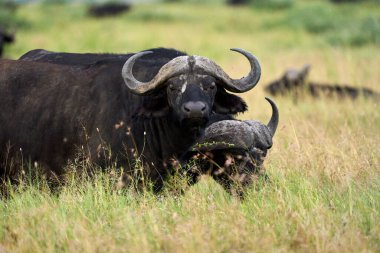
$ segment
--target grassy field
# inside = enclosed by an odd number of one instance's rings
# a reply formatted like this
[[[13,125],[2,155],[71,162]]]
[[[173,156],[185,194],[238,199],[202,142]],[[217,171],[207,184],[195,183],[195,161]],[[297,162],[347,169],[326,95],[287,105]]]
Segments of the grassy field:
[[[113,178],[101,173],[93,180],[74,180],[57,193],[51,193],[44,181],[23,184],[11,192],[10,198],[0,200],[0,251],[19,252],[380,252],[380,101],[359,99],[353,102],[348,100],[303,98],[296,103],[286,96],[275,100],[280,110],[280,124],[265,165],[271,182],[259,183],[246,190],[246,199],[240,200],[227,194],[220,186],[207,176],[183,195],[178,195],[169,190],[158,197],[148,192],[138,193],[131,191],[114,191]],[[241,47],[257,55],[262,65],[263,72],[261,81],[255,89],[243,95],[249,106],[249,111],[239,117],[243,119],[256,119],[266,122],[270,116],[270,106],[266,102],[263,87],[289,67],[300,67],[307,63],[312,64],[310,79],[317,81],[348,83],[358,87],[368,87],[380,92],[380,32],[380,7],[375,3],[333,6],[323,1],[295,1],[291,7],[283,9],[245,7],[231,8],[217,4],[190,5],[177,4],[135,5],[132,11],[119,17],[99,20],[87,17],[84,5],[29,5],[20,7],[16,14],[21,21],[17,33],[17,43],[6,48],[6,58],[17,58],[30,49],[41,48],[56,51],[85,52],[134,52],[157,46],[171,47],[212,58],[236,78],[248,72],[248,63],[239,55],[228,50],[233,47]],[[304,18],[311,13],[310,20]]]

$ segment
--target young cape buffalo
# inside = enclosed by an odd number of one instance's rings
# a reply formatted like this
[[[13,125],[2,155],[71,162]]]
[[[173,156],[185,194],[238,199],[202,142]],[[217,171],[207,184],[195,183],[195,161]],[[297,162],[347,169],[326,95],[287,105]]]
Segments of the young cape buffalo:
[[[272,116],[267,126],[258,121],[248,120],[243,121],[233,120],[223,120],[213,123],[206,128],[205,133],[188,153],[189,164],[194,164],[189,171],[193,182],[197,181],[200,175],[205,174],[209,174],[227,190],[230,191],[237,190],[238,195],[241,195],[245,186],[249,185],[253,182],[260,176],[265,176],[265,172],[263,163],[268,151],[272,146],[272,141],[278,125],[279,119],[279,113],[276,105],[271,99],[266,98],[271,105],[272,109]],[[197,163],[191,163],[193,159]]]

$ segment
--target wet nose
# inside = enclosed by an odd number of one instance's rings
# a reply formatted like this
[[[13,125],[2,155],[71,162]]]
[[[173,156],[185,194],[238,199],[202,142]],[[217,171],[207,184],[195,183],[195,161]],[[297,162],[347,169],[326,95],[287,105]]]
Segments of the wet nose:
[[[207,105],[203,102],[199,101],[195,102],[191,101],[189,102],[187,102],[183,105],[182,110],[186,117],[191,118],[199,118],[204,117],[207,111]]]

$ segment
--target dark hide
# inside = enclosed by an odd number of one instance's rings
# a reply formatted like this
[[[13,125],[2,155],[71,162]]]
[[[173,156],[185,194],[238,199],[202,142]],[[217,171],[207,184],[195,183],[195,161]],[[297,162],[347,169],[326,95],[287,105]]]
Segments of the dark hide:
[[[13,35],[6,32],[2,29],[0,27],[0,57],[2,56],[3,52],[3,48],[5,44],[9,44],[14,42],[14,37]]]
[[[58,64],[68,65],[75,66],[95,64],[98,61],[110,59],[119,59],[124,62],[133,54],[111,54],[103,53],[99,54],[87,53],[73,53],[53,52],[42,49],[36,49],[28,52],[23,55],[19,58],[20,60],[31,61],[44,62]]]
[[[0,93],[3,98],[0,101],[0,143],[2,158],[1,174],[11,174],[5,163],[9,158],[21,153],[23,157],[46,167],[55,174],[60,175],[64,172],[63,166],[69,161],[75,159],[78,151],[82,152],[85,158],[103,167],[115,163],[119,166],[123,166],[129,174],[134,173],[135,164],[141,161],[144,166],[144,176],[156,183],[155,188],[159,189],[167,173],[167,163],[173,158],[181,158],[200,136],[206,126],[208,120],[218,114],[229,112],[243,112],[246,108],[245,102],[231,94],[226,96],[224,89],[217,84],[215,91],[224,95],[216,95],[205,87],[211,80],[202,80],[203,87],[202,92],[197,83],[197,76],[192,77],[193,82],[181,96],[181,104],[189,100],[199,99],[209,106],[209,112],[201,120],[184,118],[177,110],[182,104],[169,105],[172,98],[178,95],[167,85],[146,96],[133,95],[123,82],[121,70],[128,55],[107,59],[101,58],[105,55],[86,55],[82,60],[89,64],[64,64],[65,60],[70,63],[70,57],[83,57],[79,54],[71,54],[52,53],[37,58],[35,62],[26,61],[23,55],[24,61],[0,61]],[[153,54],[144,56],[135,62],[134,73],[139,80],[150,80],[165,63],[183,53],[170,49],[155,49]],[[49,57],[55,54],[52,59],[57,59],[58,64],[44,63],[44,57]],[[166,81],[175,86],[178,78],[174,77]],[[219,108],[213,108],[214,99]],[[223,102],[218,97],[223,97]]]
[[[308,87],[307,91],[314,97],[328,96],[331,97],[345,98],[356,99],[360,97],[369,98],[373,98],[380,99],[380,94],[370,89],[366,88],[358,88],[346,85],[334,84],[336,85],[330,84],[322,84],[311,82],[310,81]]]
[[[124,3],[106,3],[102,4],[99,4],[89,7],[88,14],[91,16],[96,17],[100,17],[113,16],[121,14],[124,12],[129,11],[131,7],[130,4]]]
[[[44,62],[62,65],[77,66],[84,66],[93,65],[97,63],[107,64],[107,61],[125,63],[126,60],[133,55],[132,53],[126,54],[94,53],[75,53],[53,52],[40,49],[35,49],[27,52],[18,59],[26,61]],[[138,69],[137,77],[142,81],[147,81],[153,78],[155,75],[164,64],[176,57],[186,55],[185,53],[174,49],[158,48],[150,49],[146,51],[153,51],[152,55],[141,57],[136,63],[136,69]]]
[[[129,57],[133,55],[132,53],[126,54],[98,53],[75,53],[53,52],[42,49],[36,49],[28,52],[23,55],[19,58],[20,60],[40,62],[45,62],[57,64],[74,66],[89,65],[94,64],[100,61],[109,60],[119,61],[124,63]],[[153,49],[149,49],[146,51],[152,51],[154,56],[144,56],[137,61],[137,65],[142,62],[145,66],[149,63],[149,68],[154,67],[154,70],[149,69],[150,71],[148,75],[153,77],[162,65],[174,58],[179,56],[186,55],[185,53],[174,49],[160,48],[155,48]],[[143,78],[149,78],[148,76]]]
[[[274,96],[279,95],[292,95],[296,99],[301,95],[306,92],[314,97],[319,97],[323,96],[332,97],[355,99],[360,97],[380,99],[380,94],[370,89],[366,88],[358,88],[347,85],[333,84],[325,84],[308,81],[308,75],[310,67],[309,65],[305,65],[301,70],[294,70],[296,69],[287,70],[282,77],[278,80],[274,81],[266,86],[265,89],[267,92]]]

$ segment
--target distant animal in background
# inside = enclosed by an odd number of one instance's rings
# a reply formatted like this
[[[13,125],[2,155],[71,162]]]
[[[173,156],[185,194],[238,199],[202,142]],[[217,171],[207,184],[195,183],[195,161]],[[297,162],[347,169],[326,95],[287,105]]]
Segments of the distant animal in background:
[[[15,42],[14,41],[14,36],[11,34],[7,33],[4,29],[0,28],[0,58],[2,57],[4,44],[9,43]]]
[[[291,95],[296,98],[304,93],[308,93],[314,97],[318,97],[323,96],[345,98],[356,99],[361,96],[366,98],[368,97],[380,99],[380,94],[370,89],[366,88],[358,88],[347,85],[333,84],[325,84],[308,81],[308,76],[311,66],[309,65],[305,65],[300,69],[290,69],[286,70],[282,77],[278,80],[273,81],[265,87],[265,91],[269,93],[274,96],[279,95]]]
[[[227,5],[235,6],[244,5],[246,5],[248,2],[248,0],[228,0],[226,1]]]
[[[130,4],[124,3],[106,3],[102,4],[99,4],[90,6],[88,13],[90,16],[96,17],[100,17],[113,16],[118,15],[129,10],[130,10],[131,6]]]

